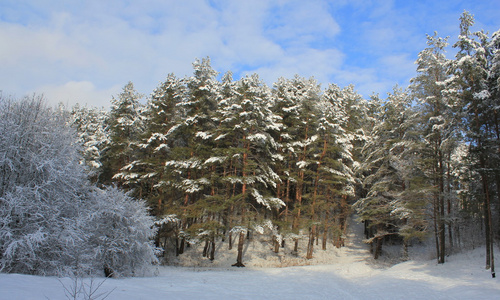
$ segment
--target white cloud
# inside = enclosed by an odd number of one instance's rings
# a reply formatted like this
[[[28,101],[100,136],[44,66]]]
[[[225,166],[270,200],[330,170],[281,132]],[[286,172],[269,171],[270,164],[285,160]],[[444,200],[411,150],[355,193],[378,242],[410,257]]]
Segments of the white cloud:
[[[337,49],[315,49],[310,45],[326,38],[334,38],[341,28],[328,13],[324,2],[283,1],[271,3],[267,1],[238,2],[232,1],[215,1],[213,7],[204,1],[187,2],[173,1],[165,3],[161,1],[132,2],[114,1],[91,1],[85,4],[74,4],[70,6],[33,4],[34,9],[41,17],[28,19],[22,24],[0,23],[0,37],[10,46],[0,49],[0,62],[5,66],[0,76],[6,87],[15,92],[40,91],[55,102],[89,101],[100,104],[121,86],[131,80],[140,92],[147,94],[169,73],[173,72],[180,77],[191,74],[193,59],[211,56],[213,67],[222,72],[230,70],[237,74],[256,71],[269,82],[281,76],[314,76],[322,81],[328,81],[330,75],[341,67],[342,55]]]
[[[72,32],[73,25],[70,20],[71,16],[66,13],[54,13],[50,22],[55,23],[44,27],[24,26],[18,24],[0,23],[0,38],[2,41],[2,46],[0,50],[0,62],[3,64],[11,64],[16,65],[27,60],[31,62],[41,62],[60,63],[78,67],[83,67],[89,64],[93,64],[102,63],[98,60],[99,55],[90,51],[83,42],[86,36],[76,35],[80,32]]]
[[[220,33],[224,46],[221,54],[212,56],[214,62],[227,60],[231,61],[230,70],[238,72],[242,71],[246,74],[256,72],[269,84],[280,77],[291,77],[297,74],[306,77],[315,76],[319,81],[327,82],[329,78],[341,65],[343,54],[337,49],[328,47],[316,48],[315,43],[321,44],[325,39],[334,39],[340,30],[339,25],[328,12],[324,1],[281,1],[273,2],[265,1],[249,2],[244,4],[232,1],[226,9],[220,12]]]
[[[380,59],[380,66],[386,70],[386,74],[395,78],[399,77],[403,77],[408,78],[414,75],[416,67],[415,68],[414,59],[410,57],[408,53],[402,54],[394,54],[385,56]]]
[[[324,88],[329,83],[334,75],[339,72],[342,64],[343,54],[337,50],[333,49],[322,50],[309,49],[302,51],[285,55],[269,65],[263,66],[251,72],[255,72],[270,85],[280,77],[291,78],[296,74],[303,77],[314,77]]]
[[[391,86],[412,75],[413,62],[420,47],[425,47],[425,34],[419,27],[428,15],[423,4],[414,13],[412,4],[394,4],[394,1],[378,1],[274,0],[236,1],[228,0],[158,1],[126,1],[116,0],[102,1],[66,2],[50,1],[0,3],[0,90],[20,96],[31,91],[42,91],[55,102],[77,99],[96,99],[98,105],[118,92],[128,81],[132,81],[139,92],[149,94],[169,72],[181,77],[191,74],[194,59],[210,56],[214,68],[222,73],[230,69],[236,75],[257,72],[269,85],[279,77],[291,77],[297,74],[304,77],[313,76],[325,86],[329,82],[345,85],[352,83],[365,95],[370,87],[375,91],[390,90]],[[447,6],[435,4],[432,15],[435,20]]]
[[[297,1],[287,1],[281,5],[273,7],[273,11],[267,23],[268,28],[265,28],[265,34],[273,40],[280,42],[287,46],[303,48],[308,46],[312,43],[323,40],[325,38],[332,38],[340,32],[340,27],[334,19],[328,12],[327,3],[322,1]]]
[[[50,104],[55,105],[61,103],[70,107],[77,103],[84,105],[99,107],[108,107],[112,96],[116,95],[120,92],[121,88],[120,86],[115,86],[105,89],[97,89],[92,82],[86,81],[82,81],[78,82],[74,81],[70,81],[60,86],[48,85],[39,87],[35,92],[39,94],[43,94]]]

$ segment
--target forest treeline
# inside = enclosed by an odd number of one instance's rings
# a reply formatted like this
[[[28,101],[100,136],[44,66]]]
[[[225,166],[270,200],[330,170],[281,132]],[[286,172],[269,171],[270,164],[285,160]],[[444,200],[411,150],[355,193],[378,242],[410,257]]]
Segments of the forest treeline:
[[[307,239],[306,258],[312,258],[316,239],[320,239],[323,250],[330,239],[339,248],[343,243],[347,217],[355,210],[365,222],[367,239],[376,258],[380,253],[384,240],[398,240],[405,249],[412,242],[434,234],[438,262],[443,263],[447,254],[482,238],[487,245],[487,267],[491,265],[493,238],[498,236],[500,180],[499,75],[500,33],[471,32],[473,16],[465,12],[460,19],[460,34],[453,47],[457,54],[452,60],[445,57],[449,39],[428,35],[428,48],[421,51],[417,61],[417,75],[406,89],[396,87],[384,100],[375,94],[368,100],[362,98],[352,86],[341,88],[333,83],[323,90],[313,78],[281,78],[269,88],[256,74],[234,81],[230,71],[219,78],[207,59],[195,60],[193,76],[179,79],[172,73],[152,92],[145,106],[130,82],[113,101],[110,112],[78,107],[72,113],[87,148],[84,154],[96,181],[105,184],[115,183],[147,201],[161,225],[157,238],[158,246],[175,245],[176,255],[182,254],[186,243],[201,242],[205,245],[204,255],[213,259],[216,240],[227,239],[230,248],[234,239],[240,248],[237,265],[242,265],[241,250],[248,231],[265,228],[278,251],[285,239],[294,241],[296,252],[299,239]]]
[[[81,161],[86,167],[89,180],[98,186],[115,185],[137,199],[145,199],[156,222],[155,246],[162,248],[164,256],[182,255],[187,245],[200,244],[204,247],[203,256],[214,260],[217,242],[224,241],[230,249],[237,246],[236,266],[244,266],[243,246],[252,232],[267,235],[277,254],[285,243],[293,243],[294,254],[304,253],[309,260],[318,248],[343,245],[348,217],[355,211],[364,222],[366,238],[376,259],[380,255],[384,242],[399,243],[405,254],[410,244],[431,240],[435,244],[437,261],[444,264],[446,255],[463,248],[486,244],[486,267],[494,270],[493,244],[500,234],[500,131],[498,111],[500,106],[500,33],[470,32],[474,21],[471,14],[465,12],[460,18],[460,34],[453,46],[455,58],[447,59],[448,39],[437,35],[427,36],[428,47],[421,51],[416,62],[417,75],[407,88],[397,87],[383,99],[376,94],[365,100],[352,86],[342,87],[332,84],[323,89],[314,78],[280,78],[270,88],[255,73],[234,81],[231,71],[220,75],[211,66],[209,58],[194,61],[193,76],[182,78],[170,73],[145,100],[129,82],[111,102],[111,110],[76,106],[71,111],[70,123],[76,128],[81,145]]]

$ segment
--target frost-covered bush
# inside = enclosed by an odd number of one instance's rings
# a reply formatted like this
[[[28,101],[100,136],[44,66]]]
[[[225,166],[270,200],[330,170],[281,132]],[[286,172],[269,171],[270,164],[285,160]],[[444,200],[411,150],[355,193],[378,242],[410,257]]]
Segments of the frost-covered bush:
[[[75,264],[79,259],[78,254],[82,252],[80,248],[85,245],[85,237],[83,230],[78,221],[78,212],[82,207],[77,204],[68,205],[65,200],[55,196],[48,197],[42,188],[19,187],[14,191],[0,198],[0,227],[0,240],[1,248],[0,270],[8,272],[35,274],[62,274],[73,268]],[[80,201],[78,198],[73,201]],[[75,209],[70,212],[71,208]]]
[[[81,241],[81,235],[73,220],[81,214],[82,192],[85,188],[85,175],[78,162],[77,152],[73,142],[72,131],[65,126],[65,119],[61,112],[45,107],[42,98],[27,98],[21,101],[0,100],[0,270],[9,272],[32,273],[57,273],[73,260],[74,249]]]
[[[41,97],[26,98],[20,101],[8,100],[0,96],[0,271],[33,274],[66,274],[70,272],[89,273],[102,272],[104,264],[118,274],[125,276],[139,274],[155,260],[154,249],[149,239],[154,235],[153,221],[147,214],[147,210],[143,202],[135,201],[115,188],[103,190],[90,186],[75,141],[75,134],[66,124],[67,119],[64,112],[46,107]]]
[[[146,202],[134,199],[115,187],[110,187],[106,189],[97,189],[93,192],[93,196],[96,201],[88,223],[88,228],[91,232],[90,243],[94,251],[95,268],[102,268],[107,276],[135,276],[149,273],[151,265],[158,262],[155,248],[151,241],[157,232],[153,217],[147,214]]]

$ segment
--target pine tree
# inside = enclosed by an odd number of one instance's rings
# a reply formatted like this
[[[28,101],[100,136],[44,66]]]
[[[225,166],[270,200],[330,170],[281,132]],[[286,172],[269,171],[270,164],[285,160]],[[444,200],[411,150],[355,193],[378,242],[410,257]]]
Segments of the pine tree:
[[[451,164],[450,160],[459,136],[454,115],[454,104],[449,97],[446,97],[444,91],[447,79],[448,61],[445,56],[445,48],[447,44],[447,38],[438,38],[436,33],[432,36],[427,36],[429,46],[420,53],[417,62],[417,68],[418,76],[411,80],[413,93],[420,105],[419,109],[421,118],[423,143],[419,149],[424,173],[428,180],[428,187],[434,187],[432,193],[432,205],[438,263],[444,263],[446,252],[446,227],[448,227],[448,237],[451,248],[453,244],[451,217],[453,191],[452,191]],[[426,189],[423,185],[420,189]]]
[[[399,89],[395,89],[393,93],[388,95],[387,101],[383,106],[383,114],[378,124],[374,126],[371,140],[367,143],[363,151],[365,159],[361,167],[365,176],[363,183],[367,196],[358,200],[355,205],[361,218],[365,222],[367,239],[371,246],[375,260],[380,256],[384,239],[394,235],[399,235],[402,227],[406,225],[411,214],[401,214],[401,212],[408,209],[404,194],[407,189],[407,183],[409,178],[408,169],[412,161],[404,157],[411,145],[411,127],[415,116],[410,106],[410,98],[407,93]]]
[[[223,181],[227,183],[225,195],[230,195],[230,213],[232,217],[233,232],[238,234],[238,257],[235,266],[242,267],[242,253],[245,233],[251,228],[250,224],[262,218],[258,214],[261,209],[278,209],[284,204],[282,200],[276,197],[275,189],[279,178],[273,168],[277,144],[273,137],[281,129],[280,118],[272,113],[271,108],[272,104],[270,89],[254,74],[243,78],[234,85],[234,93],[230,94],[221,102],[220,110],[220,128],[215,139],[224,154],[220,160],[226,162]],[[256,214],[252,211],[252,207],[257,207]]]
[[[99,182],[103,184],[110,184],[117,173],[125,166],[134,160],[134,156],[135,148],[133,143],[137,141],[142,129],[140,114],[140,105],[139,101],[142,96],[135,90],[132,81],[124,86],[122,91],[117,98],[112,97],[111,104],[111,109],[107,122],[107,126],[110,142],[107,148],[103,150],[102,167],[102,172],[99,178]]]
[[[282,119],[283,129],[279,139],[281,146],[280,153],[284,158],[285,165],[280,167],[282,181],[287,185],[283,188],[285,195],[285,216],[287,223],[291,221],[291,229],[295,242],[294,251],[297,255],[300,232],[304,228],[308,229],[310,242],[315,235],[311,235],[313,222],[310,214],[308,222],[303,217],[306,212],[313,213],[312,207],[307,207],[312,204],[311,194],[307,192],[314,186],[313,182],[315,173],[312,168],[314,149],[313,145],[319,137],[315,134],[318,111],[316,106],[320,96],[320,87],[314,78],[307,79],[296,76],[292,79],[280,78],[275,85],[275,110]],[[292,220],[287,220],[290,213]]]
[[[492,37],[489,46],[491,57],[490,71],[488,77],[488,85],[490,93],[489,101],[490,103],[489,107],[500,107],[500,29],[491,35]],[[492,166],[500,166],[500,152],[494,148],[500,149],[500,114],[497,108],[491,111],[492,148],[490,152],[493,155],[491,163]],[[495,176],[496,193],[497,201],[496,208],[497,206],[497,224],[493,226],[499,229],[495,235],[500,237],[500,168],[494,168]]]
[[[70,125],[76,129],[78,136],[79,143],[82,145],[82,154],[83,162],[88,169],[89,178],[94,182],[96,182],[102,171],[102,151],[107,148],[110,142],[105,122],[108,117],[108,112],[103,109],[81,107],[77,104],[71,111],[71,117],[69,121]]]
[[[357,146],[363,144],[364,134],[358,122],[366,117],[365,103],[360,96],[355,93],[351,85],[341,90],[337,85],[330,84],[323,94],[319,105],[320,117],[317,130],[323,145],[321,153],[315,155],[321,159],[317,162],[317,178],[315,184],[321,186],[320,193],[323,200],[323,206],[321,210],[323,217],[323,250],[326,250],[326,237],[330,224],[334,233],[334,239],[336,247],[342,246],[347,223],[347,218],[350,212],[349,199],[354,199],[356,195],[355,188],[356,182],[354,170],[357,164],[354,157],[356,149],[354,144],[361,143]]]
[[[460,32],[459,39],[453,46],[459,50],[451,66],[452,79],[448,83],[449,96],[456,97],[461,109],[459,115],[464,123],[467,141],[470,146],[469,155],[470,169],[478,174],[477,180],[480,184],[481,188],[476,191],[478,198],[482,200],[486,248],[486,268],[491,270],[492,276],[495,276],[494,266],[492,212],[491,206],[493,195],[494,170],[498,170],[498,166],[495,152],[498,148],[493,146],[499,138],[495,136],[495,107],[493,103],[498,100],[492,98],[492,92],[488,80],[490,72],[492,57],[488,35],[482,31],[471,33],[470,28],[474,23],[474,17],[469,13],[465,11],[460,18]]]
[[[216,79],[217,72],[210,66],[210,61],[207,57],[201,61],[197,60],[193,63],[194,72],[193,76],[186,79],[186,90],[183,97],[177,106],[184,118],[178,121],[169,131],[168,139],[172,141],[173,145],[170,150],[168,158],[165,162],[165,182],[172,191],[174,206],[175,212],[168,212],[178,215],[182,222],[180,235],[181,239],[179,253],[183,252],[186,237],[196,238],[199,233],[204,231],[202,223],[211,223],[204,213],[203,199],[209,194],[212,186],[210,175],[210,166],[204,163],[211,155],[214,145],[211,139],[212,133],[216,127],[216,122],[213,117],[217,107],[217,98],[219,87],[219,83]]]
[[[151,94],[146,107],[142,115],[144,122],[144,132],[139,138],[137,144],[137,158],[129,164],[123,167],[115,177],[123,182],[128,186],[135,186],[134,195],[140,198],[147,199],[149,205],[152,209],[153,215],[158,216],[169,213],[164,211],[168,200],[175,198],[167,183],[170,178],[165,175],[165,163],[168,159],[172,148],[176,146],[176,139],[172,135],[183,117],[183,111],[177,106],[184,99],[185,87],[182,80],[178,79],[173,74],[169,74],[165,80]]]

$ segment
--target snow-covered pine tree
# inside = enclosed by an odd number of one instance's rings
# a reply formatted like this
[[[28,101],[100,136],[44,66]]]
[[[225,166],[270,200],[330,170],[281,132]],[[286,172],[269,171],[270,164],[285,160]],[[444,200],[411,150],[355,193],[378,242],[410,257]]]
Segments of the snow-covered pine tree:
[[[104,150],[102,156],[102,172],[99,178],[99,182],[103,184],[109,184],[114,181],[118,181],[118,183],[123,184],[123,182],[119,181],[120,176],[116,178],[112,178],[124,167],[134,160],[134,153],[137,147],[133,144],[138,141],[143,129],[140,115],[141,105],[139,101],[142,97],[134,88],[133,83],[129,82],[123,87],[122,91],[117,98],[113,97],[111,101],[111,109],[106,122],[109,136],[109,144]],[[132,184],[131,177],[126,182]]]
[[[209,222],[204,213],[204,206],[201,201],[205,196],[210,194],[212,185],[211,178],[211,166],[203,163],[211,157],[214,146],[212,138],[213,132],[217,126],[217,122],[212,118],[217,108],[217,97],[220,83],[216,80],[217,73],[211,66],[209,58],[200,60],[193,62],[194,74],[185,80],[186,84],[186,92],[181,102],[177,104],[178,108],[184,111],[185,118],[181,120],[169,130],[169,138],[174,142],[174,146],[170,149],[168,158],[165,163],[165,174],[169,180],[163,181],[173,189],[175,211],[167,212],[177,214],[180,218],[183,230],[180,234],[181,240],[178,253],[182,253],[186,238],[195,240],[198,234],[203,231],[197,223]]]
[[[165,176],[165,161],[169,160],[170,150],[179,141],[172,137],[172,134],[183,119],[183,110],[177,106],[184,98],[186,88],[182,80],[177,78],[174,74],[169,74],[165,80],[153,91],[142,114],[144,131],[139,138],[136,155],[136,159],[122,168],[114,177],[129,186],[134,184],[134,195],[139,198],[146,199],[153,215],[161,217],[166,213],[165,208],[172,205],[171,201],[176,197],[170,193],[174,192],[167,183],[170,178]]]
[[[103,150],[107,148],[109,143],[109,137],[105,122],[108,117],[108,113],[105,109],[81,107],[78,104],[72,108],[69,122],[72,127],[76,128],[79,142],[82,146],[82,155],[83,163],[87,166],[89,177],[92,182],[97,182],[97,181],[102,170],[101,155]]]
[[[215,139],[225,155],[221,156],[226,164],[224,175],[221,179],[226,189],[223,195],[230,194],[229,203],[232,231],[238,234],[238,257],[235,266],[243,267],[242,256],[244,239],[252,221],[262,219],[262,210],[277,210],[284,204],[282,200],[276,197],[276,184],[280,180],[273,168],[274,160],[278,158],[275,154],[278,146],[274,138],[281,127],[281,119],[271,111],[272,104],[271,91],[255,74],[243,78],[236,82],[234,88],[234,93],[226,95],[219,108],[220,128]]]
[[[364,99],[355,89],[354,85],[349,85],[341,89],[341,101],[344,110],[346,111],[347,117],[343,122],[343,126],[348,133],[348,137],[352,145],[351,153],[353,160],[351,167],[354,171],[358,165],[361,158],[361,151],[368,137],[367,134],[373,127],[374,118],[370,114],[370,109],[371,105],[376,106],[376,100],[371,103]]]
[[[409,208],[408,203],[403,195],[407,188],[412,161],[406,154],[412,152],[407,150],[412,148],[411,127],[415,119],[415,113],[412,111],[409,94],[395,87],[394,93],[390,94],[383,106],[383,113],[372,131],[372,138],[367,143],[363,150],[365,157],[361,167],[364,176],[363,184],[366,191],[366,196],[358,200],[355,204],[357,211],[367,228],[366,237],[372,247],[374,258],[378,258],[381,252],[383,240],[387,237],[400,234],[400,229],[407,224],[409,215],[404,218],[397,212]],[[421,214],[415,214],[416,218]]]
[[[492,203],[494,195],[495,174],[498,174],[498,128],[498,119],[497,114],[498,98],[491,97],[494,93],[490,84],[489,77],[493,59],[493,50],[488,36],[484,31],[472,32],[470,30],[474,23],[474,17],[465,10],[460,19],[460,34],[454,46],[459,51],[450,66],[452,77],[448,82],[446,93],[451,97],[456,97],[460,107],[459,116],[463,122],[467,141],[470,147],[468,158],[470,163],[469,169],[472,175],[471,179],[479,183],[476,190],[469,190],[474,199],[479,200],[478,205],[483,208],[483,214],[486,248],[486,268],[491,268],[492,277],[495,273],[494,269],[493,244]]]
[[[232,152],[232,147],[236,144],[234,139],[236,138],[232,131],[234,123],[236,120],[235,109],[237,106],[236,97],[236,83],[233,81],[232,72],[226,72],[222,77],[219,90],[217,94],[217,109],[214,113],[213,118],[217,125],[212,132],[210,138],[213,143],[213,147],[211,155],[202,163],[208,168],[210,180],[212,183],[210,191],[200,202],[208,216],[208,220],[204,223],[201,237],[205,244],[203,255],[213,260],[215,255],[215,242],[218,237],[224,237],[228,233],[229,249],[232,250],[232,232],[233,222],[232,213],[234,209],[232,198],[235,192],[235,183],[227,179],[234,175],[235,169],[233,165]]]
[[[283,129],[279,138],[280,148],[280,153],[284,158],[284,163],[278,168],[284,187],[279,187],[286,205],[284,214],[285,224],[291,223],[291,230],[295,241],[294,254],[298,252],[298,244],[301,230],[306,227],[309,233],[312,228],[310,219],[303,218],[304,213],[311,210],[306,207],[311,204],[311,194],[305,192],[314,185],[313,180],[315,173],[312,169],[314,149],[311,145],[317,142],[318,137],[315,133],[316,123],[318,116],[316,106],[320,96],[320,88],[315,78],[307,79],[296,76],[292,79],[280,78],[274,86],[275,111],[282,118]]]
[[[434,224],[438,263],[444,263],[446,254],[446,234],[448,233],[449,245],[453,248],[453,240],[451,218],[453,207],[457,205],[452,197],[456,194],[452,185],[455,179],[451,177],[452,171],[451,156],[456,146],[460,131],[458,127],[454,115],[454,103],[450,102],[453,98],[446,97],[443,91],[445,89],[446,81],[449,77],[447,73],[449,61],[445,58],[445,48],[448,44],[446,38],[439,38],[436,33],[432,36],[427,37],[429,47],[420,52],[419,57],[416,62],[418,75],[410,81],[413,96],[417,99],[421,126],[421,142],[418,150],[422,174],[424,180],[419,188],[422,195],[427,191],[432,200],[432,217]]]
[[[489,86],[491,106],[498,108],[500,107],[500,29],[491,35],[492,37],[489,46],[491,53],[491,65],[488,77],[488,86]],[[500,113],[498,109],[493,109],[492,114],[492,128],[494,135],[492,146],[500,150]],[[495,236],[500,236],[500,168],[494,169],[495,175],[495,180],[497,199],[496,224],[492,225],[498,229]],[[492,165],[500,166],[500,152],[493,150],[495,162],[492,163]]]
[[[354,92],[351,86],[341,89],[332,83],[324,92],[318,105],[319,117],[317,130],[320,146],[315,156],[317,160],[316,178],[314,182],[314,197],[320,200],[318,204],[323,232],[323,249],[326,250],[326,238],[329,231],[333,234],[334,243],[338,248],[342,245],[348,217],[350,211],[349,198],[355,198],[355,179],[353,169],[356,165],[353,157],[354,143],[361,140],[362,133],[358,131],[358,125],[351,123],[351,119],[357,120],[363,117],[363,103],[362,98]]]

